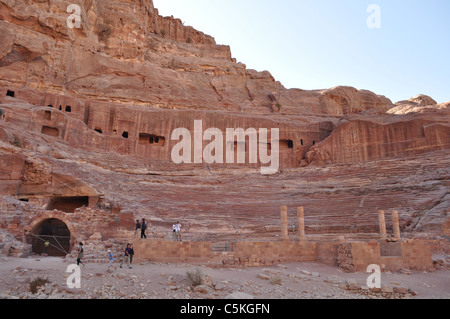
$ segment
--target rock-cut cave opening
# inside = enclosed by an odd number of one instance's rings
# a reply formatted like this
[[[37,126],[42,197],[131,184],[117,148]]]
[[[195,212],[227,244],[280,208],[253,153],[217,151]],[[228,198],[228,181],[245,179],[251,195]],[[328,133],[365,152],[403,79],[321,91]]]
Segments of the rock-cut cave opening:
[[[33,227],[28,238],[28,239],[32,246],[32,253],[41,254],[45,252],[45,242],[48,241],[50,245],[49,244],[46,252],[48,256],[65,256],[70,252],[71,246],[71,236],[70,231],[66,224],[61,220],[54,218],[50,218],[42,221]]]

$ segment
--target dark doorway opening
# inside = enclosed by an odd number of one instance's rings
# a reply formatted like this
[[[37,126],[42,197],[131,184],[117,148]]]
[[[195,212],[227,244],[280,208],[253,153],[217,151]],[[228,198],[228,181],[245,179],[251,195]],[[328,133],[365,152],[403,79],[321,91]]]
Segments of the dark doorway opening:
[[[164,137],[146,133],[140,133],[139,136],[139,144],[147,144],[159,146],[164,146],[165,144],[165,139]]]
[[[13,97],[14,99],[15,95],[15,92],[10,90],[7,90],[7,92],[6,96]]]
[[[44,116],[45,120],[51,120],[51,113],[52,115],[51,111],[45,111],[45,112]]]
[[[35,226],[31,231],[29,239],[31,242],[32,248],[32,252],[38,254],[47,253],[48,256],[65,256],[71,251],[71,238],[70,231],[64,221],[54,218],[44,220]],[[45,248],[45,242],[48,241],[50,245]]]
[[[41,132],[41,133],[46,135],[55,137],[59,137],[59,130],[56,128],[45,126],[43,126]]]
[[[56,197],[51,200],[47,208],[47,210],[54,210],[54,209],[62,211],[68,213],[74,213],[75,210],[83,206],[89,206],[89,197],[87,196],[81,196],[79,197]]]
[[[293,149],[294,147],[294,142],[291,140],[280,140],[279,143],[280,149]]]

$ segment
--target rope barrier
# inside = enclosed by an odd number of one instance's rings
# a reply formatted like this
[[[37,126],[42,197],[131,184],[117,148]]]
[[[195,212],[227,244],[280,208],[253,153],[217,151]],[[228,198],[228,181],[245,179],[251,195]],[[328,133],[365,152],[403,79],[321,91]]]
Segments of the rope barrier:
[[[61,248],[58,247],[50,243],[49,244],[49,245],[62,252],[66,254],[67,255],[69,254],[62,246],[56,238],[56,237],[65,238],[71,238],[66,236],[61,236],[43,235],[39,235],[39,236],[31,232],[28,233],[30,234],[36,238],[44,242],[45,243],[46,241],[42,238],[40,237],[53,237],[58,244]]]

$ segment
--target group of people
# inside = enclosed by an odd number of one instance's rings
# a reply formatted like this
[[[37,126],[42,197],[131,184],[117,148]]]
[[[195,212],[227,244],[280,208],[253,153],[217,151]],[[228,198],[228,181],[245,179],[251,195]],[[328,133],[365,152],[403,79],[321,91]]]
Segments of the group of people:
[[[134,253],[133,245],[132,243],[128,243],[120,261],[120,269],[123,265],[125,262],[130,270],[133,259]],[[143,239],[147,238],[146,231],[148,227],[145,218],[143,218],[142,221],[136,220],[135,236],[138,236],[140,232],[140,238]],[[178,220],[172,227],[173,239],[175,241],[182,241],[181,236],[181,225]],[[84,256],[84,246],[82,242],[79,243],[77,258],[77,265],[80,266],[80,265],[85,266],[82,260]],[[117,269],[117,267],[113,265],[114,260],[114,256],[111,250],[108,248],[107,254],[109,262],[108,263],[108,272],[112,268]],[[45,247],[45,253],[48,246],[46,242]]]
[[[137,237],[139,237],[139,233],[141,239],[147,239],[146,232],[148,225],[144,217],[142,221],[136,220],[135,235]],[[182,227],[179,221],[178,221],[172,226],[173,240],[176,241],[182,241],[181,236],[181,227]]]
[[[145,218],[142,218],[142,222],[141,222],[138,220],[136,220],[135,236],[138,236],[140,232],[140,238],[142,239],[146,239],[147,237],[145,233],[148,227]]]
[[[120,262],[120,268],[122,268],[123,264],[126,263],[129,269],[132,269],[131,265],[133,260],[134,252],[133,244],[132,243],[128,243],[125,249],[124,254],[121,259]],[[84,269],[85,265],[82,260],[84,256],[84,245],[81,241],[79,244],[77,258],[77,264],[78,266],[82,265]],[[114,256],[111,250],[109,249],[108,248],[107,254],[109,262],[108,263],[108,273],[112,267],[116,271],[117,267],[113,265],[114,260]]]
[[[133,260],[134,252],[133,245],[132,243],[128,243],[125,249],[124,254],[121,259],[120,268],[122,268],[123,264],[126,262],[129,269],[132,269],[131,265]],[[108,255],[109,261],[108,266],[108,270],[109,272],[111,267],[115,269],[117,269],[117,267],[113,265],[114,259],[114,258],[113,254],[111,250],[108,250]]]

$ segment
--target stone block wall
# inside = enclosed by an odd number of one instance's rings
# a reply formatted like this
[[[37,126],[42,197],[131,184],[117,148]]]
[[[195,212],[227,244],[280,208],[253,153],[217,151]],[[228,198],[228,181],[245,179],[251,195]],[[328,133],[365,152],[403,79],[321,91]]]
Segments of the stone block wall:
[[[194,262],[218,264],[235,267],[255,267],[276,264],[282,262],[319,262],[332,265],[339,265],[344,272],[366,272],[368,266],[372,264],[380,265],[382,271],[397,271],[403,268],[418,270],[432,270],[432,250],[429,241],[416,240],[398,243],[402,254],[398,256],[382,256],[379,242],[360,242],[346,243],[328,242],[324,243],[306,242],[237,242],[234,251],[224,252],[212,252],[212,242],[175,242],[159,240],[139,240],[134,242],[135,258],[139,261],[150,260],[156,262]]]
[[[341,268],[345,271],[365,272],[370,264],[376,264],[380,266],[383,271],[396,271],[405,268],[417,270],[429,270],[433,268],[432,253],[432,248],[429,241],[421,240],[398,242],[398,247],[392,247],[387,249],[382,253],[379,242],[355,242],[347,245],[347,249],[341,245],[338,260]],[[342,256],[345,252],[346,256]]]
[[[317,244],[307,242],[303,243],[299,242],[240,242],[236,244],[235,257],[243,259],[250,258],[250,260],[271,261],[280,261],[284,262],[291,261],[314,261],[317,257]]]
[[[280,262],[307,261],[315,261],[317,258],[317,243],[281,242],[237,242],[235,246],[235,251],[231,252],[213,252],[212,246],[212,242],[175,242],[159,240],[140,240],[133,242],[137,261],[150,260],[158,262],[204,262],[221,263],[230,266],[254,266],[269,265]]]
[[[213,259],[212,242],[175,242],[159,240],[139,240],[133,242],[135,254],[135,259],[138,261],[149,260],[159,262],[206,262]]]

